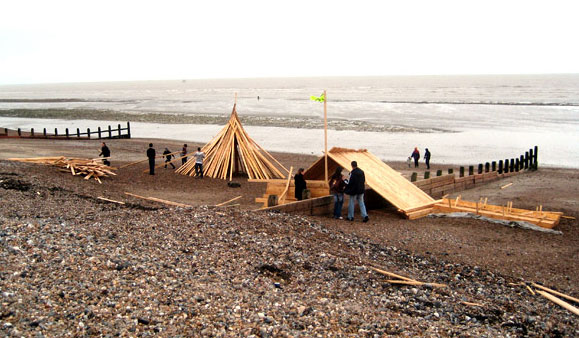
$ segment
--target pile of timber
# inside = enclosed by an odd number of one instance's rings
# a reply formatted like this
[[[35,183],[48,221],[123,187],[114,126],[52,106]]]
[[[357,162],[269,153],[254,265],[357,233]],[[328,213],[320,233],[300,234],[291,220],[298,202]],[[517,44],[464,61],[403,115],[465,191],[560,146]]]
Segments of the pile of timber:
[[[227,124],[212,141],[205,145],[202,149],[206,156],[203,165],[204,176],[215,178],[232,180],[233,173],[246,173],[250,179],[261,179],[284,178],[286,177],[281,170],[289,171],[271,155],[254,141],[247,133],[243,127],[236,111],[236,105],[234,105],[231,117]],[[192,176],[195,175],[195,159],[191,158],[188,162],[175,171],[180,174]]]
[[[262,203],[264,207],[270,207],[276,205],[282,205],[287,203],[296,202],[295,193],[295,184],[290,174],[290,179],[285,180],[283,179],[257,180],[249,180],[249,182],[266,182],[267,184],[265,194],[261,197],[257,197],[255,200],[256,203]],[[328,183],[322,180],[306,180],[307,189],[310,191],[310,198],[314,198],[326,196],[330,195]],[[273,203],[271,196],[276,196]]]
[[[508,202],[506,206],[491,205],[487,203],[487,199],[474,202],[461,200],[460,196],[455,199],[444,198],[439,203],[435,204],[433,212],[442,212],[446,213],[459,212],[465,212],[483,216],[495,219],[514,221],[522,221],[534,224],[542,227],[551,229],[559,223],[562,212],[551,212],[543,211],[541,206],[536,208],[536,210],[530,210],[513,208],[512,202]]]
[[[48,157],[26,158],[9,158],[8,160],[21,162],[42,164],[55,166],[61,168],[62,171],[69,172],[73,175],[77,175],[84,176],[85,181],[93,178],[102,184],[101,178],[111,175],[117,175],[112,171],[117,169],[105,165],[102,163],[102,159],[93,159],[71,158],[61,156],[59,157]]]

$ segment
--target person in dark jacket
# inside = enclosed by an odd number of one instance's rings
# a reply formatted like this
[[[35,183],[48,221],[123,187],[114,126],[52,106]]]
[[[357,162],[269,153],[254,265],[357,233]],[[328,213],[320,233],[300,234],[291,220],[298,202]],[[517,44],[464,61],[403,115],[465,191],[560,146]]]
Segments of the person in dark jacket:
[[[427,167],[427,169],[430,169],[430,160],[431,154],[428,149],[429,148],[425,148],[425,152],[424,157],[425,163]]]
[[[101,153],[98,155],[104,157],[103,162],[105,165],[110,166],[111,164],[108,160],[111,154],[109,149],[105,142],[102,142]]]
[[[303,199],[303,191],[307,188],[306,186],[306,182],[303,175],[304,169],[300,168],[297,173],[294,177],[295,183],[295,197],[298,201]]]
[[[339,166],[335,169],[335,173],[331,176],[329,184],[330,188],[330,192],[334,198],[334,219],[343,219],[341,215],[342,213],[342,208],[344,200],[344,192],[346,185],[342,172],[343,168]]]
[[[187,161],[187,156],[186,156],[188,152],[187,149],[187,144],[184,144],[182,149],[181,154],[182,165],[184,165]]]
[[[164,158],[165,156],[165,161],[164,168],[167,168],[167,164],[170,164],[174,170],[176,168],[174,164],[171,161],[173,155],[171,155],[171,151],[167,148],[166,147],[163,153]]]
[[[154,148],[152,143],[150,143],[146,153],[149,161],[149,173],[150,175],[154,175],[155,164],[155,160],[156,152]]]
[[[420,155],[419,151],[417,147],[416,146],[414,150],[411,155],[411,156],[414,160],[415,168],[418,168],[419,166],[419,162]]]
[[[350,177],[344,192],[349,195],[348,216],[349,221],[354,221],[354,213],[355,201],[358,201],[359,206],[361,214],[363,218],[363,222],[367,222],[369,219],[365,206],[364,202],[365,180],[365,175],[363,171],[358,168],[356,160],[351,162],[352,170],[350,173]]]

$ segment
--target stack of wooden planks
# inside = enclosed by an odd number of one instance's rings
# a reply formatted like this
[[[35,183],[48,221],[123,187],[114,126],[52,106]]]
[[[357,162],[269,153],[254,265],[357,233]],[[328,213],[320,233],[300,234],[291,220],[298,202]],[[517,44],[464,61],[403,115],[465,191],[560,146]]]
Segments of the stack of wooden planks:
[[[264,207],[268,207],[268,199],[270,195],[274,195],[278,196],[278,204],[283,204],[297,201],[295,200],[295,183],[293,179],[290,179],[288,185],[288,180],[284,179],[254,180],[250,179],[249,182],[266,182],[267,184],[266,191],[264,195],[255,199],[256,203],[262,203]],[[314,198],[326,196],[330,195],[328,183],[322,180],[306,180],[307,189],[310,191],[310,197]]]
[[[250,179],[262,179],[283,178],[287,177],[280,170],[289,171],[271,155],[254,141],[243,128],[236,111],[236,105],[234,105],[229,122],[218,134],[215,138],[203,147],[202,150],[206,156],[203,165],[204,176],[215,178],[232,180],[233,173],[246,173]],[[188,162],[175,171],[178,173],[191,176],[195,175],[195,159],[191,158]]]
[[[69,172],[73,175],[77,175],[84,176],[85,181],[93,178],[102,184],[101,178],[111,175],[117,175],[112,171],[117,169],[115,168],[107,166],[102,163],[102,159],[94,159],[72,158],[61,156],[59,157],[48,157],[26,158],[10,158],[7,160],[22,162],[33,163],[56,166],[61,168],[64,171]]]
[[[513,221],[522,221],[534,224],[542,227],[551,229],[559,223],[562,213],[558,212],[548,212],[542,210],[542,206],[536,208],[536,210],[529,210],[513,208],[511,201],[506,206],[502,206],[487,204],[487,199],[474,202],[461,200],[460,196],[455,199],[449,199],[445,198],[434,206],[433,212],[443,212],[447,213],[456,212],[467,212],[495,219],[499,219]]]

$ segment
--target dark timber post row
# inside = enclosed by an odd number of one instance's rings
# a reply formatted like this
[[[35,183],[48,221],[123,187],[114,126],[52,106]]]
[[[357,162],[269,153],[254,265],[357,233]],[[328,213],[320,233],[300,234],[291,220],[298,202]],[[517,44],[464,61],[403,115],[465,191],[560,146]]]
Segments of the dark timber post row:
[[[58,136],[58,132],[56,127],[55,130],[55,136]]]
[[[519,158],[516,158],[515,161],[515,170],[517,173],[520,169],[520,165]]]
[[[417,175],[419,175],[415,172],[413,172],[411,176],[411,182],[415,182],[417,179]]]
[[[491,166],[492,169],[490,170],[493,172],[497,170],[497,165],[496,161],[492,161]]]
[[[472,176],[474,173],[474,166],[470,165],[469,168],[469,176]]]
[[[109,139],[112,138],[112,130],[110,125],[109,124],[108,129]]]
[[[503,173],[503,161],[501,160],[499,160],[498,165],[498,173],[501,174]]]
[[[510,165],[509,170],[510,172],[514,172],[515,163],[513,158],[511,158],[510,161]]]
[[[90,139],[91,138],[90,133],[90,128],[87,128],[87,137]]]
[[[98,139],[101,139],[102,138],[101,134],[101,130],[100,125],[97,130],[98,135]]]
[[[538,169],[538,146],[535,146],[534,149],[534,169]]]
[[[519,162],[519,168],[521,171],[524,167],[524,156],[522,155],[520,155]]]
[[[504,172],[507,173],[509,172],[509,161],[510,160],[506,159],[504,161]]]
[[[464,177],[465,171],[465,169],[462,165],[459,169],[459,177]]]
[[[490,170],[490,164],[491,163],[487,162],[485,164],[485,171],[487,174]]]
[[[127,134],[128,136],[126,137],[131,138],[130,128],[130,124],[131,123],[127,122]]]
[[[31,137],[35,138],[34,137],[35,135],[34,134],[34,128],[31,128]]]
[[[453,174],[454,170],[453,172],[453,168],[449,168],[448,170],[448,174]]]
[[[533,166],[534,157],[534,153],[533,149],[529,149],[529,166],[532,170]]]
[[[118,138],[121,138],[121,126],[122,125],[118,124]]]
[[[424,174],[424,179],[429,179],[430,177],[430,173],[429,171],[425,171]]]
[[[442,176],[442,170],[439,169],[438,171],[437,169],[436,176]]]
[[[17,132],[19,137],[21,137],[21,129],[19,128],[18,127]]]
[[[527,152],[529,151],[525,152],[524,165],[524,169],[528,169],[529,167],[529,152]]]
[[[46,128],[43,128],[43,136],[46,138],[47,137],[47,133]]]
[[[478,174],[482,174],[483,172],[483,164],[478,164]]]
[[[67,127],[65,130],[65,134],[67,139],[69,138],[69,131]]]
[[[81,129],[77,128],[77,138],[80,138],[80,130]]]

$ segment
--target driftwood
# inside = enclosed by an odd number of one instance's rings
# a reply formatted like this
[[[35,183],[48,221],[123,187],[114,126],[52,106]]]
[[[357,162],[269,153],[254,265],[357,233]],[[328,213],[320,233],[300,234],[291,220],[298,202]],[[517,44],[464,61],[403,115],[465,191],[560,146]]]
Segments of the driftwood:
[[[175,202],[161,199],[153,197],[147,197],[134,194],[127,192],[125,192],[126,195],[131,196],[137,198],[143,199],[156,202],[161,203],[168,205],[181,207],[186,208],[193,208],[193,206],[191,205]]]
[[[579,309],[564,301],[544,291],[537,290],[536,292],[553,302],[570,311],[577,315],[579,315]]]
[[[532,283],[531,285],[536,288],[537,288],[541,289],[550,293],[567,299],[572,301],[576,303],[579,303],[579,299],[565,294],[559,292],[543,286],[535,283]]]
[[[423,285],[428,285],[434,287],[447,287],[447,285],[446,284],[434,283],[423,282],[419,281],[390,272],[370,266],[370,269],[381,274],[400,279],[401,280],[386,280],[386,282],[394,284],[414,285],[418,286]]]

